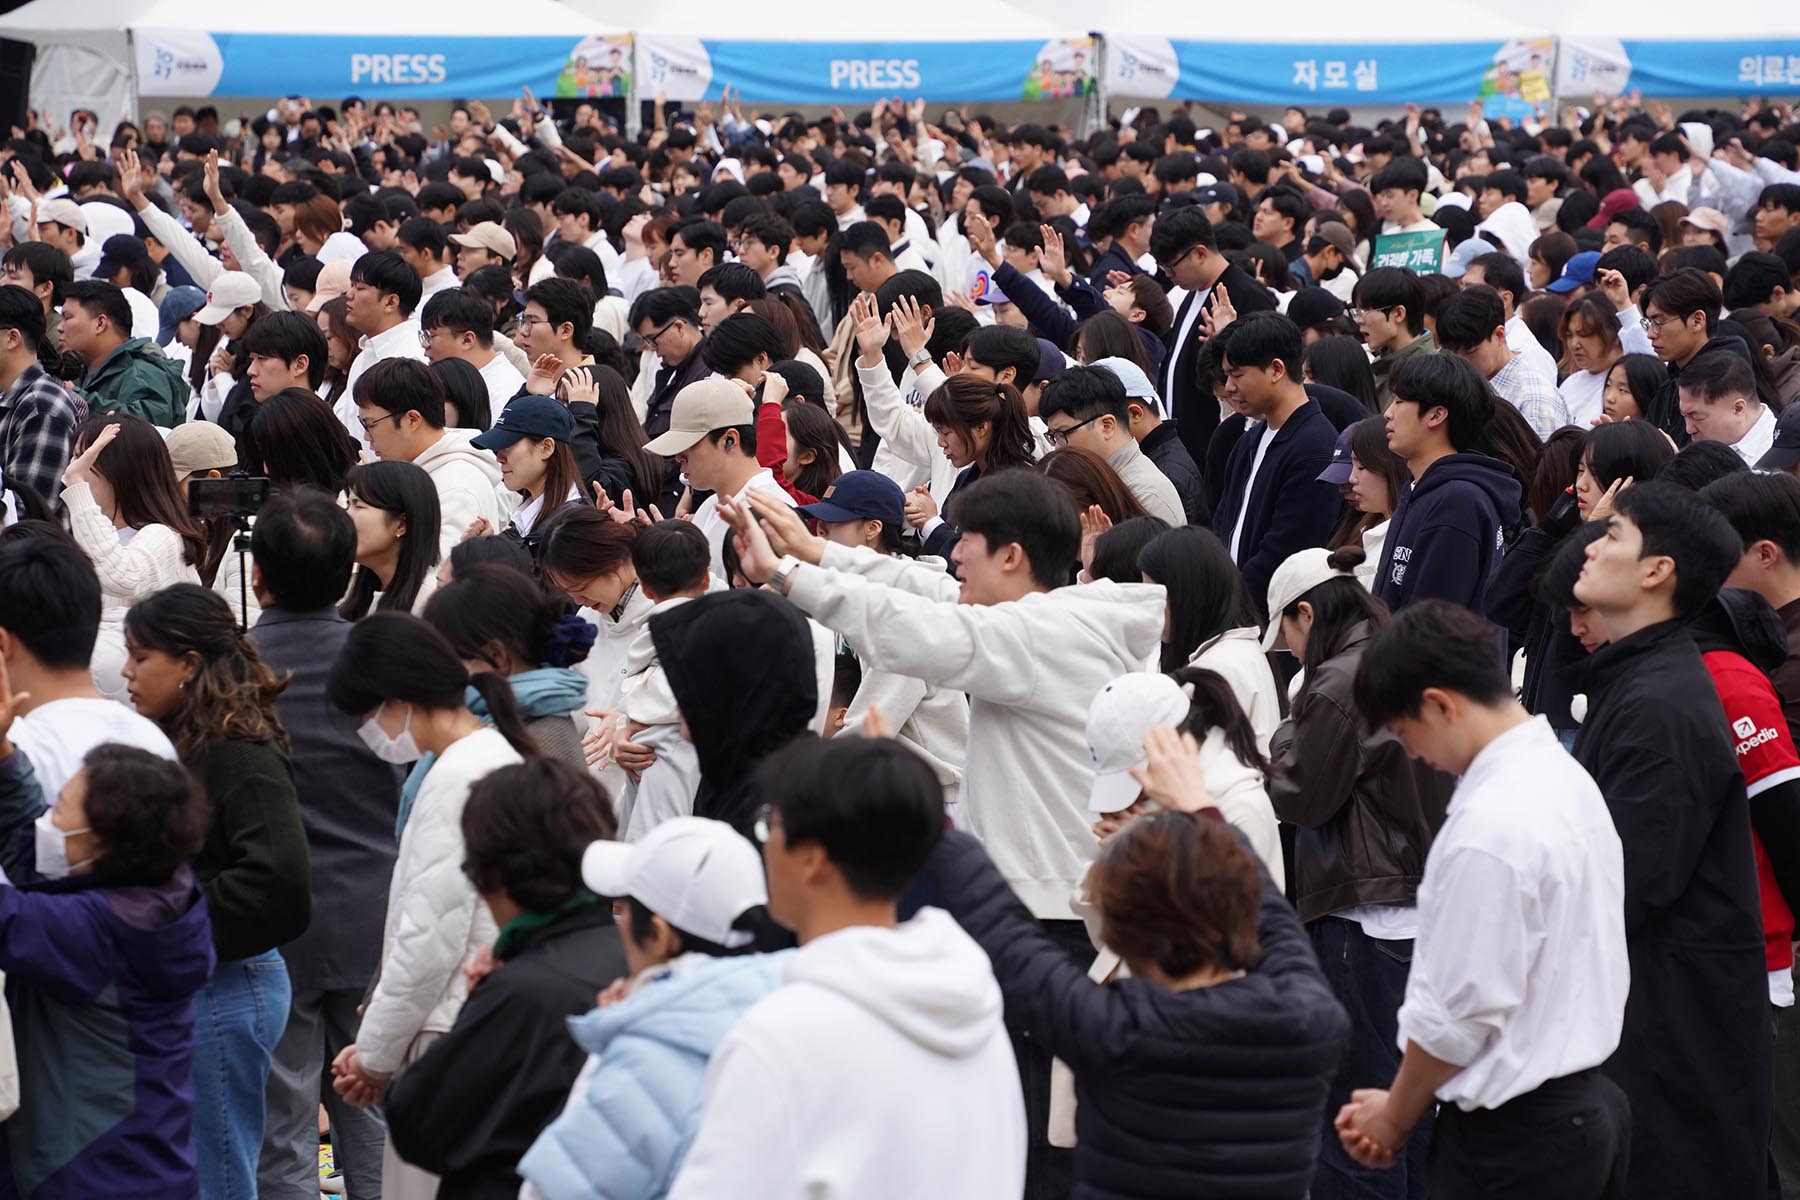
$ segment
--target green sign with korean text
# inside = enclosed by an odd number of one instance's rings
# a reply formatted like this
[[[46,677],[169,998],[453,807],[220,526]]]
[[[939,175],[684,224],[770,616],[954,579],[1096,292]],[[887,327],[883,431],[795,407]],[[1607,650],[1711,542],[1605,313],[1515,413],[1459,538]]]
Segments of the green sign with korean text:
[[[1377,237],[1370,267],[1406,267],[1420,274],[1441,272],[1445,234],[1443,229],[1381,235]]]

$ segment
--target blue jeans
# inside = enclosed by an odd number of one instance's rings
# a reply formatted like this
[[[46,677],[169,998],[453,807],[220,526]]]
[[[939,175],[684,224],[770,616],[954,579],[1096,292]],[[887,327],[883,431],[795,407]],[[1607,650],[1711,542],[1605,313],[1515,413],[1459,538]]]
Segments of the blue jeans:
[[[198,1159],[201,1200],[255,1200],[257,1167],[265,1127],[265,1089],[273,1051],[286,1026],[290,1003],[290,985],[287,968],[278,951],[272,950],[247,959],[221,961],[210,984],[196,999],[194,1066],[195,1094],[194,1140]]]
[[[1390,1087],[1402,1058],[1396,1043],[1398,1010],[1403,1000],[1413,952],[1413,941],[1369,938],[1358,923],[1335,915],[1313,920],[1308,929],[1322,969],[1336,997],[1350,1013],[1352,1039],[1329,1094],[1324,1114],[1320,1160],[1310,1194],[1311,1200],[1421,1200],[1425,1196],[1426,1162],[1434,1118],[1429,1111],[1414,1129],[1405,1152],[1391,1169],[1361,1167],[1345,1152],[1332,1122],[1355,1089]]]

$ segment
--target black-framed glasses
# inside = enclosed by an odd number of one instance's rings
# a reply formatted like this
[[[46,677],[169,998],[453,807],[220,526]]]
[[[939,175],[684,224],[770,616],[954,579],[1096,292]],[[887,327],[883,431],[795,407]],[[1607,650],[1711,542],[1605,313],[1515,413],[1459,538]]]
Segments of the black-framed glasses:
[[[627,349],[656,349],[658,340],[679,322],[680,318],[676,318],[671,320],[662,327],[647,335],[632,333],[628,339]],[[631,345],[631,339],[635,339],[635,343]]]
[[[359,423],[365,432],[372,431],[374,427],[383,421],[392,420],[397,420],[400,414],[389,413],[373,420],[369,420],[358,416]]]
[[[1047,429],[1047,440],[1054,446],[1062,447],[1067,445],[1069,435],[1109,414],[1101,413],[1061,430],[1053,429]]]
[[[1172,275],[1183,262],[1200,248],[1200,243],[1196,244],[1188,248],[1172,260],[1165,263],[1159,263],[1165,273]]]

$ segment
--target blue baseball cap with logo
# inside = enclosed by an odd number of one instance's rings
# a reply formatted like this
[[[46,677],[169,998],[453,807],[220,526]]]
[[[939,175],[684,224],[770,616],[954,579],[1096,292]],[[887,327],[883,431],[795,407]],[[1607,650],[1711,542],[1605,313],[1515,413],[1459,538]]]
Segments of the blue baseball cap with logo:
[[[1341,487],[1349,482],[1353,467],[1351,445],[1351,432],[1353,426],[1346,428],[1339,433],[1330,462],[1316,477],[1317,481],[1329,483]]]
[[[1546,285],[1546,290],[1553,293],[1566,294],[1593,282],[1601,253],[1596,251],[1586,251],[1576,254],[1567,260],[1559,277]]]
[[[499,420],[491,429],[471,439],[471,445],[490,450],[504,449],[525,438],[541,439],[552,438],[565,444],[571,441],[573,429],[572,419],[567,409],[550,397],[529,394],[517,397],[508,403]]]
[[[901,529],[904,519],[904,494],[899,485],[885,475],[873,471],[859,470],[840,475],[826,491],[820,502],[799,507],[799,512],[825,525],[867,520],[880,520],[889,529]]]

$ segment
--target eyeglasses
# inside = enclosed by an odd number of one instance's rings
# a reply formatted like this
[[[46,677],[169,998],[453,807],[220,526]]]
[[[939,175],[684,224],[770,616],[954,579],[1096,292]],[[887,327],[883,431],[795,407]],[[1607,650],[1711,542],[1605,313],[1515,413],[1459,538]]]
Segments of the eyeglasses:
[[[517,328],[521,330],[527,329],[537,324],[549,324],[549,318],[528,314],[522,314],[517,321]]]
[[[630,337],[635,339],[635,343],[628,341],[627,349],[655,348],[658,340],[676,324],[680,322],[678,317],[648,335],[631,334]]]
[[[1168,262],[1158,262],[1166,274],[1172,274],[1185,260],[1196,252],[1200,247],[1198,242]]]
[[[1393,311],[1392,307],[1386,308],[1362,308],[1352,307],[1345,310],[1348,317],[1354,322],[1359,321],[1365,316],[1378,314],[1385,315]]]
[[[1047,440],[1054,446],[1062,447],[1067,445],[1069,435],[1109,414],[1102,413],[1083,421],[1060,430],[1054,429],[1047,429]]]
[[[1641,329],[1647,333],[1660,333],[1666,324],[1684,321],[1682,317],[1671,315],[1665,315],[1657,317],[1642,317],[1639,322]]]
[[[397,421],[399,414],[390,413],[374,420],[369,420],[358,416],[359,423],[365,432],[371,431],[377,425],[384,421],[392,419]]]

